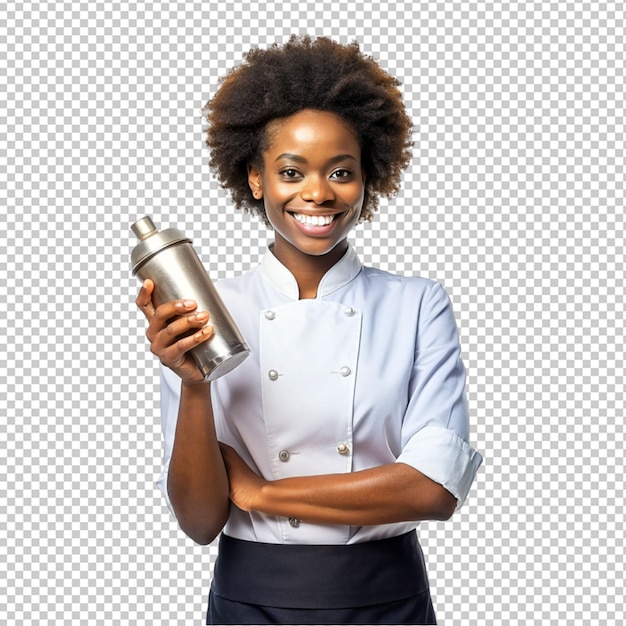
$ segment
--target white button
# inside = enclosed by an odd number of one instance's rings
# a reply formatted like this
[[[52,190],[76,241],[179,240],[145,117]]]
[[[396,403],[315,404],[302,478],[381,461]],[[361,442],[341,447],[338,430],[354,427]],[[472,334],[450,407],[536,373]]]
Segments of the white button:
[[[288,521],[289,521],[289,523],[293,528],[297,528],[300,525],[301,521],[297,518],[290,517]]]
[[[275,312],[273,311],[269,310],[265,312],[265,318],[268,320],[274,320],[276,316]]]
[[[281,450],[283,451],[280,451],[278,456],[280,460],[280,461],[285,462],[289,461],[290,455],[289,451],[285,450]]]
[[[348,453],[349,452],[349,448],[348,444],[344,443],[338,443],[336,447],[338,453],[344,455]]]
[[[357,311],[351,307],[347,307],[343,309],[346,316],[352,316]]]
[[[275,370],[271,370],[268,372],[268,376],[270,380],[275,381],[278,379],[279,375],[277,371]]]
[[[341,368],[339,372],[342,375],[340,376],[346,377],[350,375],[351,374],[351,370],[349,367],[345,366]]]

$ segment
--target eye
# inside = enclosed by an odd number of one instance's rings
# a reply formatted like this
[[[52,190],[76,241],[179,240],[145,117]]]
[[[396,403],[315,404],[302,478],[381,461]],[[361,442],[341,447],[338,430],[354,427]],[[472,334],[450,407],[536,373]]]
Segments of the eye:
[[[300,176],[300,174],[297,169],[291,168],[287,168],[285,169],[280,171],[280,175],[284,178],[291,180],[296,179]]]
[[[331,178],[340,179],[349,179],[352,175],[352,171],[347,169],[338,169],[331,174]]]

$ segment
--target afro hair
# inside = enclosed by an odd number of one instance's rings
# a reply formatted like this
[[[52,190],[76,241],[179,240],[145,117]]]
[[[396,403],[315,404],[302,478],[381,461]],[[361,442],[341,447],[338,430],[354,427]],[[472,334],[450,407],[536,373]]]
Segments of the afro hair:
[[[399,191],[402,173],[411,159],[411,121],[406,112],[397,80],[382,69],[374,59],[361,53],[358,43],[343,45],[326,38],[298,37],[294,35],[283,45],[276,44],[267,49],[253,49],[246,55],[242,64],[234,68],[222,79],[215,95],[206,106],[207,131],[206,142],[211,151],[210,166],[222,186],[229,190],[234,204],[237,208],[257,214],[268,224],[262,200],[257,200],[252,196],[248,183],[248,165],[253,164],[262,169],[262,154],[268,147],[267,124],[274,120],[287,117],[305,109],[313,109],[335,113],[349,123],[356,133],[360,144],[363,168],[366,174],[365,195],[360,220],[370,220],[381,196],[391,197]]]

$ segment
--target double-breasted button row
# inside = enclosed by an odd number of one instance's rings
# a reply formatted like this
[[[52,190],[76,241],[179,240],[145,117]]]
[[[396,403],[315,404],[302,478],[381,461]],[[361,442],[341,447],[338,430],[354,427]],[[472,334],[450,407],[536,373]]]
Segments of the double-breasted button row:
[[[350,451],[349,443],[341,442],[336,445],[336,450],[339,454],[344,455],[348,454]],[[289,461],[291,457],[291,453],[287,450],[281,450],[278,454],[278,458],[280,461],[285,463]]]
[[[276,319],[276,315],[275,311],[271,310],[267,310],[264,314],[265,318],[270,321]],[[343,309],[344,314],[349,317],[353,316],[357,311],[352,307],[348,306]]]
[[[351,368],[347,366],[340,367],[339,373],[342,377],[346,377],[350,376],[352,372]],[[271,381],[275,381],[279,379],[279,374],[276,370],[272,369],[267,372],[268,377]]]

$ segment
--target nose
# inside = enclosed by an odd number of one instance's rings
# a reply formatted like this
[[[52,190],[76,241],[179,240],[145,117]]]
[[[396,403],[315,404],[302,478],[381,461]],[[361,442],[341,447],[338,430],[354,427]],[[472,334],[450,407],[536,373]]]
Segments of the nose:
[[[302,199],[307,202],[313,202],[318,205],[335,199],[335,194],[328,180],[323,176],[308,176],[303,187],[301,194]]]

